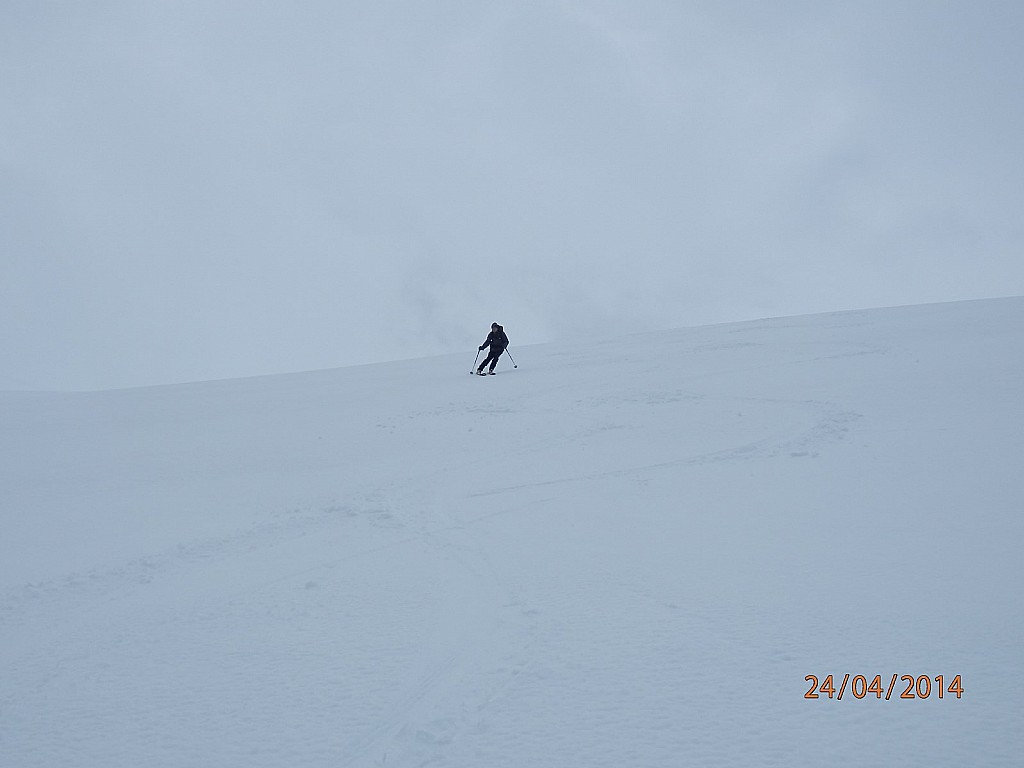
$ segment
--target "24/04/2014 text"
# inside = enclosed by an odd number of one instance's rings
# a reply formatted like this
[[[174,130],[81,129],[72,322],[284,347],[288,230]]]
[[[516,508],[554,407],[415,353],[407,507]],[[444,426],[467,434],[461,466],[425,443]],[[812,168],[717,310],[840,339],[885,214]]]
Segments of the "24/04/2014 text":
[[[837,691],[834,676],[830,674],[820,681],[816,675],[805,675],[805,681],[811,685],[804,695],[804,699],[818,699],[824,697],[840,700],[848,693],[858,700],[871,696],[889,701],[898,690],[897,680],[904,684],[896,699],[927,699],[934,695],[941,699],[946,697],[960,699],[964,692],[960,674],[956,675],[948,683],[943,675],[931,677],[924,675],[918,676],[893,674],[886,687],[880,674],[869,681],[865,675],[851,675],[847,673],[843,677]]]

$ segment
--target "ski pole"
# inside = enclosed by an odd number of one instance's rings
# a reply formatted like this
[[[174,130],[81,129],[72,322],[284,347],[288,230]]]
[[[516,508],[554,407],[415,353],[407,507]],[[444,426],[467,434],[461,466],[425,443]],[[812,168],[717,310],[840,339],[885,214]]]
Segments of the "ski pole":
[[[513,363],[514,368],[518,367],[511,355],[506,348],[505,352],[506,352]]]
[[[470,372],[471,374],[475,374],[476,365],[479,358],[480,351],[478,348],[474,362],[473,367]]]

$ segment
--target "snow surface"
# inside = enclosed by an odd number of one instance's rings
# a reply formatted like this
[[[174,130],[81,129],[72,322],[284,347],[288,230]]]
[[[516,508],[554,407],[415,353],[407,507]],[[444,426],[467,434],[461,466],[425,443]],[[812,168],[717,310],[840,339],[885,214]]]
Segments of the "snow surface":
[[[513,348],[518,370],[503,359],[496,377],[469,376],[473,353],[278,377],[93,393],[0,392],[0,767],[465,766],[1018,766],[1024,764],[1024,630],[1020,552],[1024,530],[1024,298],[757,321],[563,345]],[[912,700],[863,698],[805,700],[806,675],[845,675],[962,676],[964,695]]]

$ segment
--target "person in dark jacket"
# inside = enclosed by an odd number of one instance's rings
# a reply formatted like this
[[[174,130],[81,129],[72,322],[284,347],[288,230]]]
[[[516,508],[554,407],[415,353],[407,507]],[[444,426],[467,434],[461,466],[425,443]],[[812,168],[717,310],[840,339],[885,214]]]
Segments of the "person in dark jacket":
[[[484,375],[484,368],[489,364],[489,368],[488,373],[493,375],[495,366],[497,361],[508,345],[509,341],[502,327],[496,323],[492,323],[490,332],[485,341],[478,349],[481,351],[490,346],[489,354],[479,366],[476,371],[478,375]]]

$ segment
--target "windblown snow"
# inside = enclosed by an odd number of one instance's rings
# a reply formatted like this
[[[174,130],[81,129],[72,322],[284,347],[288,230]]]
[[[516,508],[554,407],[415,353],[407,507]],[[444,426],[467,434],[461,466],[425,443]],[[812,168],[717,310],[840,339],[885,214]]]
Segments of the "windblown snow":
[[[295,375],[94,393],[0,393],[0,759],[3,768],[454,766],[470,768],[729,766],[1007,766],[1024,764],[1024,521],[1024,299],[1017,298],[756,321],[562,345],[513,348],[518,370],[503,357],[496,377],[471,377],[472,353]]]

